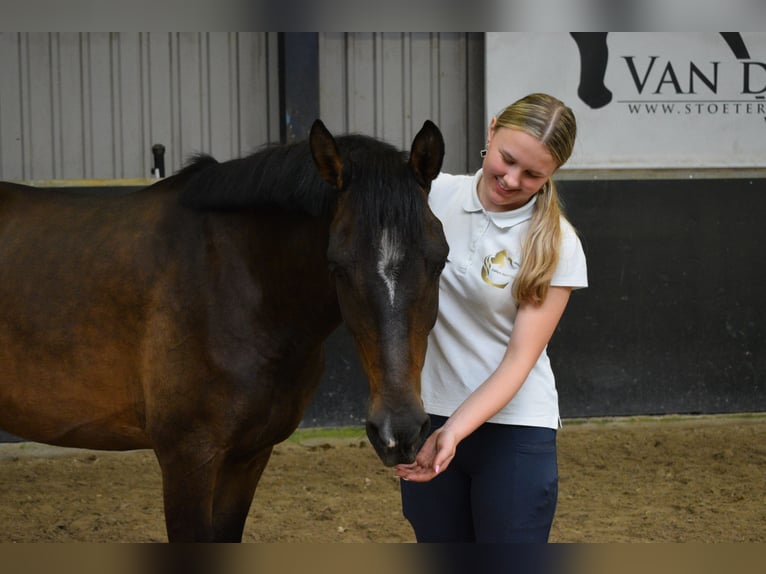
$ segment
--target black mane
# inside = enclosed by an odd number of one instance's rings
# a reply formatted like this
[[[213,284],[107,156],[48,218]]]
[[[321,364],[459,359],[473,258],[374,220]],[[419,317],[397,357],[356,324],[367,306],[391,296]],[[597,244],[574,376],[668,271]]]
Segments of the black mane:
[[[221,211],[253,208],[272,205],[286,209],[306,212],[315,215],[325,212],[334,197],[334,190],[320,178],[312,158],[307,141],[288,145],[270,145],[247,157],[220,162],[207,155],[197,155],[175,175],[180,178],[188,177],[180,197],[181,204],[200,211],[215,210]]]
[[[180,199],[181,204],[196,210],[236,210],[270,206],[317,215],[328,212],[334,206],[338,192],[320,177],[307,141],[292,144],[267,146],[249,156],[220,163],[208,155],[197,155],[173,177],[187,178]],[[385,226],[399,228],[413,234],[421,228],[424,208],[422,196],[412,193],[413,176],[406,163],[407,155],[389,144],[364,135],[344,135],[336,139],[344,164],[344,182],[352,181],[350,192],[359,224],[368,229],[377,229]]]

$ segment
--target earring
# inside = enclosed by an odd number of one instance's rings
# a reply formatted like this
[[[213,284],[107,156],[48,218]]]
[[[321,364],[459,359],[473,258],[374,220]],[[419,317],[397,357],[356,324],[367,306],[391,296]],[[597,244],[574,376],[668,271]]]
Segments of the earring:
[[[483,158],[485,158],[487,154],[487,150],[486,149],[482,149],[480,152],[480,156]]]

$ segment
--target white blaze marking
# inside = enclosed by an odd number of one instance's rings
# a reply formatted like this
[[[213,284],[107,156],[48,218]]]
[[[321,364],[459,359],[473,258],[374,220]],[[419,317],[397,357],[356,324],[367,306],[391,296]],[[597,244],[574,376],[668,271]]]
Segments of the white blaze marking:
[[[396,285],[399,271],[399,267],[402,257],[402,253],[400,249],[400,244],[396,242],[387,229],[383,229],[381,240],[379,247],[379,257],[377,267],[378,274],[383,280],[387,288],[391,305],[393,306],[395,297]]]

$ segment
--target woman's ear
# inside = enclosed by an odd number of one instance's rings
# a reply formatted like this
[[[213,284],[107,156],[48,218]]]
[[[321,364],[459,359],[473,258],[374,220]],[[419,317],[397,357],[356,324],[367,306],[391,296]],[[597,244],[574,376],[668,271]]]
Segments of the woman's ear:
[[[487,137],[487,143],[489,143],[490,142],[496,126],[497,121],[497,117],[493,117],[489,125]]]

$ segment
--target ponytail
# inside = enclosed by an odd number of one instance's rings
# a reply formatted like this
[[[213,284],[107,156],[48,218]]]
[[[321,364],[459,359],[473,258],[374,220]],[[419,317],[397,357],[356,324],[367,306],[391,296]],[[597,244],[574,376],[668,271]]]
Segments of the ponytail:
[[[558,263],[561,238],[561,228],[562,210],[555,185],[552,179],[548,180],[536,197],[536,202],[525,242],[522,249],[521,267],[512,287],[512,294],[518,304],[531,304],[536,305],[542,303],[546,298],[551,279]]]

